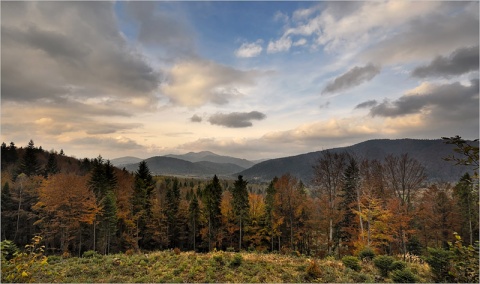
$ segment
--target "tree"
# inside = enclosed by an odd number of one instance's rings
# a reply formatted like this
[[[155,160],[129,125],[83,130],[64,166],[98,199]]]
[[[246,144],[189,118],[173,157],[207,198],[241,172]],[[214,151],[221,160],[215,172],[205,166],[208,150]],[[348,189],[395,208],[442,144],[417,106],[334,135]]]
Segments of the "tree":
[[[422,184],[426,180],[425,168],[416,159],[412,158],[406,153],[405,153],[400,156],[389,155],[385,157],[385,162],[383,168],[384,179],[388,188],[400,199],[401,203],[407,205],[407,209],[411,209],[412,196],[415,192]]]
[[[479,198],[478,194],[478,190],[472,180],[469,174],[465,173],[457,184],[454,188],[453,192],[461,219],[461,238],[469,240],[470,245],[473,245],[474,239],[473,235],[478,236],[479,224],[479,208],[477,204]]]
[[[212,248],[212,241],[216,236],[216,232],[219,227],[220,223],[221,210],[220,208],[222,197],[222,188],[218,178],[215,174],[212,180],[206,187],[203,196],[205,207],[205,212],[207,216],[208,222],[208,236],[209,250],[213,249]]]
[[[274,239],[277,233],[276,226],[274,226],[275,222],[274,217],[274,211],[275,193],[276,191],[274,185],[278,180],[278,179],[279,178],[275,177],[274,178],[269,184],[269,185],[266,190],[265,204],[266,224],[271,244],[271,250],[273,253],[274,249]]]
[[[26,149],[25,148],[25,153],[22,162],[20,166],[20,173],[24,173],[26,175],[30,177],[31,176],[37,175],[40,169],[36,155],[36,153],[33,140],[30,140]]]
[[[55,155],[54,153],[49,153],[47,164],[45,167],[44,172],[44,177],[47,178],[49,177],[47,176],[53,175],[59,172],[59,171]]]
[[[192,228],[193,234],[192,233],[193,245],[193,249],[195,252],[196,248],[196,244],[197,228],[200,215],[200,209],[198,201],[197,195],[194,193],[189,205],[189,216]]]
[[[243,180],[243,176],[239,175],[237,180],[234,182],[234,186],[232,190],[232,202],[233,210],[234,214],[238,221],[239,227],[239,250],[243,249],[242,248],[242,225],[244,221],[248,215],[249,205],[249,197],[247,187],[248,182]]]
[[[450,161],[454,161],[458,165],[472,165],[474,168],[474,178],[478,178],[479,160],[479,154],[478,139],[476,139],[471,142],[467,141],[458,136],[452,137],[442,137],[442,138],[446,144],[449,144],[457,146],[454,150],[455,152],[463,155],[463,158],[457,157],[453,155],[444,158],[444,160]]]
[[[132,205],[133,209],[132,212],[134,217],[136,221],[136,249],[138,250],[140,246],[140,240],[142,240],[142,244],[146,243],[147,232],[146,227],[148,219],[152,216],[152,205],[150,200],[154,189],[155,185],[153,178],[146,162],[142,160],[139,164],[138,169],[135,174],[134,185],[134,191],[132,201]]]
[[[341,218],[341,217],[338,211],[338,205],[340,201],[339,194],[342,187],[344,168],[345,170],[346,160],[348,155],[345,153],[333,153],[326,150],[313,167],[314,169],[314,177],[313,182],[317,187],[319,198],[326,198],[328,205],[326,214],[328,219],[328,254],[331,255],[336,244],[334,244],[334,231],[335,225]]]
[[[170,246],[174,247],[178,246],[177,241],[178,243],[178,227],[177,220],[180,201],[180,195],[179,182],[177,178],[174,178],[172,186],[167,186],[166,197],[165,213],[167,218],[167,222],[168,234]]]

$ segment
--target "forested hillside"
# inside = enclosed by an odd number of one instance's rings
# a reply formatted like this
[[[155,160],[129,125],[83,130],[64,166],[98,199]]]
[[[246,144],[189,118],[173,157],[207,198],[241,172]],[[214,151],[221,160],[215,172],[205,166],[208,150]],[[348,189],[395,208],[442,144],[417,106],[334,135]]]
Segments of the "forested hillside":
[[[205,252],[216,250],[294,253],[318,257],[332,256],[340,258],[361,253],[367,250],[384,255],[424,255],[436,249],[449,248],[449,242],[455,242],[455,231],[465,244],[475,245],[479,235],[478,194],[478,176],[466,173],[455,183],[429,182],[428,171],[414,156],[399,153],[388,155],[382,160],[361,159],[346,152],[334,151],[324,153],[314,164],[314,177],[312,185],[307,185],[288,173],[274,178],[263,186],[250,187],[248,180],[239,175],[234,181],[220,180],[216,175],[208,180],[200,180],[153,176],[146,162],[139,163],[134,173],[116,168],[102,158],[78,160],[53,151],[47,152],[30,141],[25,148],[2,144],[2,240],[11,240],[19,247],[24,247],[35,236],[41,236],[47,254],[60,254],[66,256],[80,256],[89,251],[105,254],[171,249]],[[456,147],[463,147],[476,158],[475,163],[478,170],[478,146],[458,143]],[[464,163],[473,161],[461,156],[455,162]]]

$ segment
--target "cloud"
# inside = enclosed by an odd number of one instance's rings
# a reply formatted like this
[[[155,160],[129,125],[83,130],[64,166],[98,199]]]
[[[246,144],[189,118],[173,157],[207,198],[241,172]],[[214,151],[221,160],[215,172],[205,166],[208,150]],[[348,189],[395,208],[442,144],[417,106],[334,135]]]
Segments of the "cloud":
[[[201,117],[196,114],[194,114],[190,119],[191,122],[202,122],[203,118],[202,120],[202,117]]]
[[[128,44],[117,29],[113,3],[105,2],[80,2],[70,3],[54,2],[22,3],[11,2],[2,4],[2,97],[5,101],[20,101],[26,103],[51,103],[59,100],[77,102],[83,102],[88,98],[101,96],[113,103],[132,97],[147,98],[151,100],[155,98],[153,93],[158,87],[162,77],[161,73],[151,67],[144,57]],[[5,16],[14,12],[19,12],[15,17]]]
[[[345,73],[336,78],[326,86],[322,92],[322,94],[334,93],[346,90],[354,87],[371,80],[380,73],[380,67],[370,64],[363,67],[356,66]]]
[[[168,13],[166,9],[156,9],[156,6],[161,6],[165,4],[151,1],[129,1],[125,3],[125,10],[130,17],[138,23],[139,28],[137,37],[138,41],[146,45],[150,45],[164,50],[169,56],[173,55],[178,56],[189,56],[195,54],[194,50],[193,33],[185,23],[179,19],[179,14]]]
[[[292,45],[292,41],[290,37],[286,36],[285,37],[281,37],[281,38],[275,41],[270,41],[267,48],[267,53],[276,53],[281,52],[288,51]]]
[[[211,124],[215,125],[219,125],[231,128],[240,128],[249,127],[253,125],[251,120],[262,120],[267,116],[261,112],[255,111],[250,112],[235,112],[227,114],[219,113],[210,116],[208,120]]]
[[[438,123],[441,120],[461,120],[478,119],[478,109],[479,79],[471,80],[470,85],[463,85],[457,82],[449,84],[438,85],[425,88],[429,92],[416,94],[409,93],[392,102],[387,100],[371,108],[370,113],[372,116],[389,117],[395,117],[420,113],[428,113],[428,117],[435,117]]]
[[[262,40],[257,40],[256,42],[248,43],[243,43],[235,52],[236,57],[246,58],[254,57],[259,56],[263,49],[261,45],[262,44]]]
[[[254,85],[257,77],[262,74],[256,71],[244,71],[203,59],[198,58],[180,62],[175,65],[167,75],[167,81],[162,88],[163,94],[170,98],[171,102],[177,105],[192,107],[198,107],[209,103],[220,104],[226,104],[231,99],[237,97],[242,94],[237,89],[237,87]]]
[[[359,56],[361,59],[380,64],[394,64],[401,63],[429,58],[434,54],[442,54],[449,53],[460,47],[478,45],[479,39],[479,33],[478,2],[428,2],[437,5],[442,5],[433,13],[427,14],[421,17],[417,17],[412,19],[401,26],[370,48],[364,50]],[[451,10],[460,10],[461,12],[452,13]]]
[[[425,66],[421,66],[414,69],[411,74],[414,77],[424,78],[427,77],[447,77],[456,76],[473,71],[478,70],[479,68],[479,45],[476,46],[459,48],[452,53],[448,57],[438,56],[429,64]]]
[[[359,104],[356,107],[355,105],[355,109],[368,108],[370,108],[375,106],[379,103],[375,100],[369,100],[364,102],[363,102]]]

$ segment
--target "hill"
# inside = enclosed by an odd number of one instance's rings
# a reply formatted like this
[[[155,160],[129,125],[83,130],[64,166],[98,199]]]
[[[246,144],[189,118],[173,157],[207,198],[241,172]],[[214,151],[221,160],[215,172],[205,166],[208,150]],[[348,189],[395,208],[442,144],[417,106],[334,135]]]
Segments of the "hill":
[[[199,153],[191,152],[181,155],[174,155],[172,154],[164,156],[183,160],[191,162],[199,162],[203,161],[224,164],[234,164],[245,169],[249,168],[255,164],[254,162],[244,159],[237,158],[228,156],[219,155],[209,151],[197,152]]]
[[[345,151],[361,159],[365,158],[372,159],[376,159],[382,161],[388,154],[398,155],[406,153],[415,158],[426,167],[427,176],[430,181],[458,181],[462,174],[472,169],[464,166],[455,166],[453,162],[444,161],[443,158],[454,153],[454,146],[446,144],[441,140],[426,140],[404,139],[393,140],[385,139],[379,139],[377,140],[370,140],[350,146],[330,149],[331,152],[341,152]],[[300,155],[268,160],[257,164],[250,168],[239,173],[247,179],[262,181],[269,181],[276,176],[280,176],[285,173],[289,173],[299,178],[306,183],[310,183],[313,177],[313,166],[322,155],[324,151],[318,151]]]
[[[143,159],[135,157],[129,156],[124,157],[117,158],[110,160],[111,164],[117,167],[121,167],[125,165],[142,162]]]
[[[244,168],[232,163],[217,163],[205,161],[196,162],[192,162],[170,157],[162,156],[157,156],[145,160],[152,174],[157,175],[175,175],[182,176],[205,177],[211,177],[215,174],[222,176],[229,176],[237,172],[244,170]],[[125,165],[125,168],[130,171],[136,171],[138,168],[138,163]]]

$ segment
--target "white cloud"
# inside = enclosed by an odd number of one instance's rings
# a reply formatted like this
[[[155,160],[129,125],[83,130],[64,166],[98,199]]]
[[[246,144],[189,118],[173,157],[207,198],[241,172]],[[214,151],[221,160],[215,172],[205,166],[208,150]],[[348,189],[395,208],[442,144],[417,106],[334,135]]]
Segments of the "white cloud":
[[[294,42],[293,45],[294,46],[302,46],[306,44],[307,44],[307,40],[304,38],[300,38],[300,39]]]
[[[221,104],[225,104],[234,97],[238,97],[239,93],[236,86],[254,85],[256,77],[261,74],[256,71],[244,71],[203,59],[198,58],[183,61],[176,64],[170,71],[167,76],[167,83],[162,86],[163,93],[175,104],[190,107],[198,107],[208,103]]]
[[[267,53],[276,53],[281,52],[288,51],[292,45],[292,41],[290,37],[286,36],[284,37],[282,37],[276,41],[270,41],[267,48]]]
[[[248,43],[244,43],[235,51],[235,55],[238,57],[247,58],[259,56],[263,49],[261,45],[263,41],[261,40],[257,40],[256,42]]]

